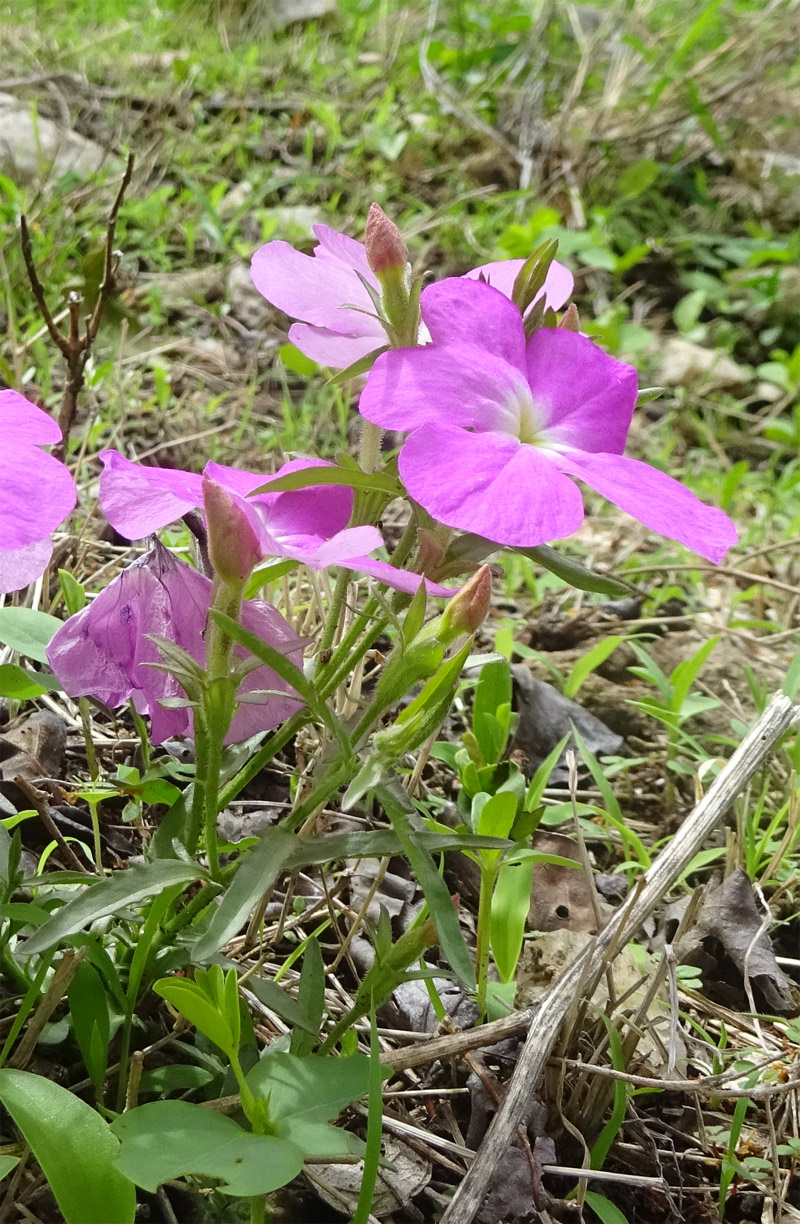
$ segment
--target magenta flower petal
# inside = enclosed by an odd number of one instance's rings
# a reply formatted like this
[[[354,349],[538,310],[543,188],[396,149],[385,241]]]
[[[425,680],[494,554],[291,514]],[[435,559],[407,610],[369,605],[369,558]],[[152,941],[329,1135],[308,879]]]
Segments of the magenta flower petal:
[[[11,446],[22,445],[26,446],[55,444],[62,439],[62,430],[49,414],[30,402],[18,392],[11,390],[0,391],[0,425],[2,429],[3,445],[5,449]]]
[[[701,502],[695,495],[676,480],[640,461],[615,454],[591,453],[570,450],[552,455],[554,461],[562,471],[578,478],[649,528],[690,548],[714,563],[719,563],[729,549],[737,542],[738,534],[732,522],[724,512]]]
[[[371,370],[359,402],[359,412],[369,420],[385,428],[407,431],[434,421],[441,421],[450,425],[515,433],[522,405],[531,403],[531,394],[523,374],[501,357],[467,344],[452,343],[441,347],[437,345],[393,350],[380,356]],[[471,283],[470,290],[485,288]]]
[[[524,259],[510,259],[501,261],[487,263],[465,274],[466,279],[486,279],[490,285],[511,299],[516,278],[525,263]],[[551,265],[543,286],[532,302],[531,307],[544,295],[547,307],[557,310],[567,301],[573,291],[574,281],[572,273],[562,264],[554,260]]]
[[[363,555],[383,546],[383,539],[377,528],[369,526],[358,526],[340,531],[328,540],[308,538],[307,545],[296,543],[292,554],[313,569],[322,569],[332,566],[340,566],[352,568],[352,563]]]
[[[374,307],[369,295],[354,270],[337,259],[327,258],[319,259],[299,252],[286,242],[275,241],[266,244],[256,252],[251,261],[251,277],[256,288],[270,303],[294,318],[338,332],[362,334],[367,316],[345,308],[351,304],[374,314]]]
[[[76,504],[76,491],[73,479],[65,465],[35,445],[6,445],[0,417],[0,435],[3,439],[3,448],[0,452],[0,550],[14,550],[24,548],[49,536],[70,513]]]
[[[544,419],[547,441],[582,450],[622,454],[625,444],[637,398],[637,375],[634,368],[609,356],[586,336],[562,330],[543,328],[533,334],[527,345],[528,379],[538,413]]]
[[[371,558],[361,557],[352,559],[352,568],[400,592],[413,595],[417,592],[420,582],[424,580],[427,593],[430,597],[449,598],[458,593],[461,587],[446,587],[411,571],[399,570],[387,562]]]
[[[48,661],[68,694],[74,696],[92,695],[114,708],[132,698],[139,712],[150,714],[154,744],[176,734],[192,734],[192,711],[188,708],[166,709],[160,703],[165,699],[185,696],[174,678],[154,665],[162,661],[151,634],[172,640],[203,666],[205,658],[205,631],[211,594],[211,581],[158,545],[125,570],[88,606],[64,623],[47,648]],[[243,683],[243,691],[277,690],[286,696],[265,696],[263,702],[243,708],[243,718],[234,717],[227,743],[276,726],[301,704],[285,683],[267,667],[259,667]],[[303,645],[276,609],[259,601],[243,604],[242,617],[244,625],[300,664]],[[247,652],[236,648],[242,658]]]
[[[288,339],[313,362],[337,369],[344,369],[388,343],[385,331],[377,319],[371,320],[362,315],[366,321],[375,324],[370,329],[356,335],[339,333],[327,328],[317,327],[302,323],[295,323],[289,328]]]
[[[524,375],[526,370],[524,326],[520,311],[505,295],[488,285],[461,277],[445,279],[426,288],[422,293],[420,301],[422,318],[427,326],[434,344],[438,346],[463,345],[476,347],[480,350],[488,350],[514,367]]]
[[[337,261],[347,268],[358,272],[374,289],[379,290],[378,280],[370,268],[367,258],[365,244],[358,241],[343,233],[336,231],[323,224],[315,224],[312,228],[319,244],[314,253],[316,259]]]
[[[182,470],[145,467],[129,460],[115,450],[105,450],[98,455],[105,466],[100,479],[100,506],[113,528],[128,539],[141,539],[177,520],[202,503],[202,477]]]
[[[43,573],[49,563],[53,549],[50,537],[17,549],[0,551],[0,594],[10,593],[26,587]]]
[[[530,547],[572,534],[584,520],[581,493],[571,481],[561,476],[545,453],[503,433],[472,434],[449,425],[429,424],[412,433],[402,449],[399,462],[400,475],[411,497],[444,525],[480,534],[498,543],[518,547]]]

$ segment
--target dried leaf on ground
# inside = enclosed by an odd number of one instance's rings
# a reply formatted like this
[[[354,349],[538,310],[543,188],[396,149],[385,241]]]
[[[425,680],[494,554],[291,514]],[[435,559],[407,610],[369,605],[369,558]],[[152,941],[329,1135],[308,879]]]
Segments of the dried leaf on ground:
[[[531,929],[544,932],[560,930],[581,931],[594,934],[597,930],[597,913],[604,923],[613,910],[597,892],[594,881],[589,879],[581,867],[571,868],[551,863],[535,863],[533,870],[531,897],[528,924]],[[557,856],[580,862],[578,846],[574,840],[562,834],[539,832],[533,838],[533,849],[538,853]]]
[[[702,970],[705,988],[719,1001],[735,1006],[747,1006],[743,980],[746,973],[754,990],[756,1004],[772,1014],[794,1016],[800,1012],[800,999],[777,963],[769,934],[762,928],[765,916],[763,909],[758,906],[751,881],[742,867],[708,891],[696,926],[679,942],[676,953],[681,963],[693,965]]]
[[[616,754],[624,740],[581,706],[561,694],[552,686],[535,678],[525,665],[516,665],[511,668],[515,684],[515,708],[519,715],[514,744],[515,749],[527,758],[526,773],[531,774],[573,726],[577,729],[589,751],[596,755]]]

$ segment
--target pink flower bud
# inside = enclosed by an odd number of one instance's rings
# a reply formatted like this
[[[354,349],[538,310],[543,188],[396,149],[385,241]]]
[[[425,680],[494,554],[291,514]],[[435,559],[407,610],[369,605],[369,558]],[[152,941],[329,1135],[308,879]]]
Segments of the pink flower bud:
[[[365,243],[367,260],[372,271],[381,280],[388,273],[404,272],[409,259],[408,249],[398,228],[383,211],[377,203],[373,203],[370,208],[366,228]]]
[[[256,564],[262,559],[263,551],[260,542],[255,511],[247,505],[245,500],[227,489],[205,474],[202,481],[203,502],[208,533],[209,552],[215,572],[224,583],[239,583],[246,579]]]
[[[442,641],[450,641],[462,634],[473,634],[487,616],[491,600],[491,568],[484,564],[465,584],[460,591],[448,604],[442,616],[442,625],[437,637]]]
[[[580,333],[580,320],[578,310],[574,303],[570,303],[566,311],[565,311],[559,324],[560,328],[577,333]]]

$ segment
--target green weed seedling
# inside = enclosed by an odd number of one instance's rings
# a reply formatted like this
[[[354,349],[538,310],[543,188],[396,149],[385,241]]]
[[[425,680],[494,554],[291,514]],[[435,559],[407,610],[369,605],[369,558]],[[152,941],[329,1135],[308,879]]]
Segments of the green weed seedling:
[[[449,764],[458,774],[460,785],[457,804],[462,820],[460,832],[507,839],[513,844],[506,850],[464,848],[464,852],[480,870],[480,895],[477,926],[476,967],[478,1005],[483,1016],[486,1010],[490,954],[503,984],[513,982],[522,945],[529,908],[533,869],[536,862],[550,862],[569,867],[578,866],[573,860],[534,852],[529,841],[543,815],[542,795],[554,767],[569,739],[565,736],[542,763],[528,786],[518,764],[504,759],[513,727],[511,669],[507,659],[494,659],[482,668],[474,692],[471,728],[463,733],[461,745],[441,742],[433,746],[432,756]]]
[[[233,1118],[185,1101],[155,1101],[130,1109],[115,1120],[111,1128],[121,1144],[117,1168],[129,1180],[153,1193],[163,1181],[184,1176],[219,1179],[228,1195],[251,1198],[251,1221],[262,1220],[266,1209],[265,1195],[297,1177],[307,1157],[326,1158],[359,1155],[364,1144],[349,1132],[329,1125],[342,1109],[368,1092],[370,1085],[370,1058],[357,1054],[336,1058],[270,1049],[246,1073],[243,1064],[243,1016],[248,1015],[240,997],[236,970],[213,965],[207,970],[197,970],[193,979],[164,978],[153,989],[222,1052],[236,1079],[241,1106],[248,1129]]]

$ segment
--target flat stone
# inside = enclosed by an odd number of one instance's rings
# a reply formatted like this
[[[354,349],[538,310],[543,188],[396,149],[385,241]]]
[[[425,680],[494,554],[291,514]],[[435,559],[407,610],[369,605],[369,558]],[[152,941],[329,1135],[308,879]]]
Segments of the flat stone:
[[[670,386],[701,387],[705,390],[725,388],[738,389],[748,388],[752,380],[751,372],[733,361],[728,354],[720,350],[707,349],[682,338],[674,337],[664,343],[658,377],[661,382]]]
[[[48,118],[36,115],[31,107],[23,105],[12,95],[0,92],[0,172],[18,184],[29,184],[46,178],[57,179],[71,172],[87,178],[113,159],[110,154],[98,144],[58,125]]]

